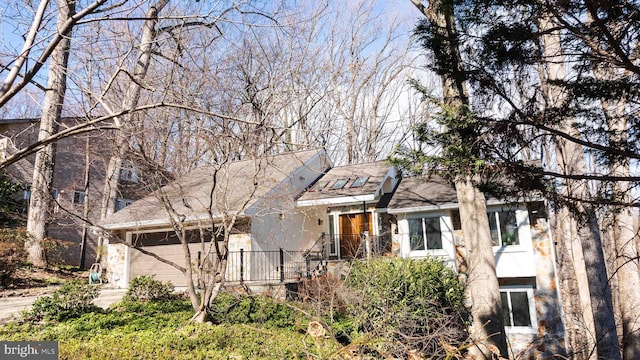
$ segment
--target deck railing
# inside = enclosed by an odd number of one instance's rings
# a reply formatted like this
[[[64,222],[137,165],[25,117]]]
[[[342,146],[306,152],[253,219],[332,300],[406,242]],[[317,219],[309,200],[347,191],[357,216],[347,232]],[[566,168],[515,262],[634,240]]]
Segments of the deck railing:
[[[307,252],[315,257],[325,259],[337,259],[338,246],[343,251],[347,251],[349,255],[341,254],[341,258],[357,258],[364,259],[373,256],[385,255],[391,253],[392,247],[391,234],[375,235],[353,234],[323,234],[310,248]]]
[[[231,251],[228,253],[227,264],[226,281],[232,283],[261,282],[282,282],[293,281],[310,275],[313,270],[310,263],[302,251],[290,251],[282,249],[271,251],[246,251],[242,249],[238,251]]]
[[[232,251],[228,253],[226,279],[228,283],[266,282],[276,283],[295,281],[305,277],[310,277],[327,271],[327,260],[336,260],[338,256],[330,256],[330,242],[336,239],[345,239],[345,235],[323,235],[306,251],[291,251],[282,249],[269,251]],[[391,252],[391,235],[371,236],[356,235],[357,241],[350,241],[359,247],[353,250],[351,258],[367,258],[371,255],[382,255]],[[343,259],[349,259],[343,255]]]

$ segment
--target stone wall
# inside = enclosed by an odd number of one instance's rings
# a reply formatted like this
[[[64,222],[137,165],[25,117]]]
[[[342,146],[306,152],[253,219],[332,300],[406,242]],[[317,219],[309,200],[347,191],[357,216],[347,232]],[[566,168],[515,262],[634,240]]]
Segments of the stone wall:
[[[508,338],[514,358],[527,359],[552,358],[556,355],[566,356],[565,331],[560,299],[558,293],[554,251],[551,234],[548,222],[544,219],[536,219],[535,224],[531,224],[532,243],[534,250],[534,258],[536,269],[536,285],[534,292],[538,334],[509,334]]]

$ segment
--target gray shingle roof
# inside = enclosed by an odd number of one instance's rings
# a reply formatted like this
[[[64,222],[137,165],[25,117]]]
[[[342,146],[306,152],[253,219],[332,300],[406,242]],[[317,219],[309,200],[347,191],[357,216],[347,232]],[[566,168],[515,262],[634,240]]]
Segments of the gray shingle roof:
[[[318,180],[317,185],[327,184],[320,189],[315,186],[310,189],[301,195],[298,201],[307,201],[345,197],[352,196],[371,195],[375,194],[376,190],[380,187],[391,167],[386,161],[375,162],[353,165],[349,165],[334,167]],[[367,178],[366,182],[361,186],[353,186],[354,182],[357,178]],[[332,188],[338,180],[347,180],[344,186],[338,189]]]
[[[209,166],[195,170],[108,217],[101,225],[110,229],[125,229],[167,225],[169,224],[166,204],[170,204],[174,214],[187,220],[208,219],[211,211],[212,218],[219,218],[224,214],[236,214],[243,215],[245,210],[255,203],[299,168],[319,154],[322,150],[310,150],[250,160],[228,163],[220,167]]]
[[[402,179],[391,200],[388,206],[388,211],[394,213],[408,210],[412,210],[436,208],[456,204],[457,202],[456,192],[454,186],[443,179],[434,177],[430,178],[424,177],[412,177]]]

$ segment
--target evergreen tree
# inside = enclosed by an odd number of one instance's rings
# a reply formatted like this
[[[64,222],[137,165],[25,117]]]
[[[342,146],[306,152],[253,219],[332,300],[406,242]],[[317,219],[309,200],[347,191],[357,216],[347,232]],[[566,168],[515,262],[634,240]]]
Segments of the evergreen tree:
[[[636,285],[640,278],[638,263],[638,233],[633,231],[633,217],[637,215],[637,193],[640,177],[633,175],[640,156],[638,149],[638,76],[638,37],[640,33],[640,5],[636,2],[615,1],[555,2],[523,0],[509,1],[487,0],[483,1],[455,1],[453,13],[458,24],[460,64],[452,67],[448,59],[435,57],[433,69],[440,75],[447,74],[461,78],[469,85],[471,95],[469,115],[462,117],[444,117],[447,131],[422,131],[422,139],[442,148],[441,156],[428,158],[438,166],[459,171],[466,164],[484,176],[485,189],[497,195],[510,196],[536,191],[551,199],[556,213],[567,215],[568,222],[559,227],[560,242],[572,242],[576,236],[584,257],[584,263],[580,265],[585,270],[588,295],[594,318],[594,340],[599,358],[620,359],[612,297],[619,298],[624,359],[640,358],[640,304]],[[615,248],[616,262],[607,267],[604,248]],[[624,285],[612,290],[610,280],[613,276]],[[613,233],[612,244],[606,244],[609,225]],[[428,28],[418,29],[419,35],[428,34]],[[508,186],[496,178],[507,179]]]

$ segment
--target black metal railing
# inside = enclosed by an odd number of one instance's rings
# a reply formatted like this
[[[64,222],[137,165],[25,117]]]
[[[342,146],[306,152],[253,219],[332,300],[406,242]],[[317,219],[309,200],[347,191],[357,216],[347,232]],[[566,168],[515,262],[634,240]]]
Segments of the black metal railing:
[[[340,246],[341,258],[357,258],[362,259],[371,256],[377,256],[391,253],[391,234],[375,235],[353,234],[334,234],[326,237],[326,242],[333,241],[336,247]]]
[[[305,253],[313,259],[321,260],[330,259],[337,259],[338,247],[341,253],[341,258],[366,258],[370,255],[382,255],[391,253],[392,247],[391,234],[376,235],[352,234],[327,234],[323,233],[312,245]]]
[[[254,282],[283,282],[296,280],[311,274],[311,265],[305,257],[305,253],[301,251],[290,251],[282,249],[271,251],[246,251],[241,249],[240,251],[229,251],[227,259],[227,264],[226,281],[231,283],[235,282],[239,283]]]
[[[282,249],[270,251],[229,251],[227,259],[226,281],[230,283],[269,282],[273,283],[295,281],[305,277],[310,277],[315,274],[321,274],[327,271],[327,260],[337,259],[337,256],[331,258],[330,253],[331,248],[330,241],[337,241],[335,246],[350,244],[355,248],[348,249],[351,253],[347,255],[342,254],[341,258],[345,259],[352,258],[367,258],[368,254],[373,255],[383,255],[391,252],[391,238],[390,234],[375,236],[367,236],[355,234],[343,234],[327,235],[323,233],[312,245],[307,251],[291,251]]]

